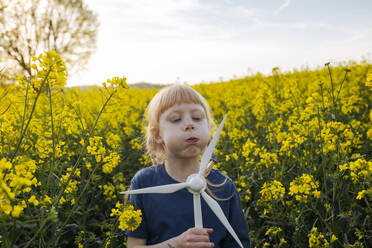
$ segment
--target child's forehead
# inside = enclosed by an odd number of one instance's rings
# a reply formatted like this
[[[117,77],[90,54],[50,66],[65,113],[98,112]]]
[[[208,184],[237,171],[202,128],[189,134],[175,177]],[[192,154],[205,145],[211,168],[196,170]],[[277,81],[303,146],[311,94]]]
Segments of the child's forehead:
[[[177,112],[190,111],[200,111],[205,112],[203,107],[201,104],[197,103],[178,103],[171,106],[167,109],[164,110],[163,113]]]

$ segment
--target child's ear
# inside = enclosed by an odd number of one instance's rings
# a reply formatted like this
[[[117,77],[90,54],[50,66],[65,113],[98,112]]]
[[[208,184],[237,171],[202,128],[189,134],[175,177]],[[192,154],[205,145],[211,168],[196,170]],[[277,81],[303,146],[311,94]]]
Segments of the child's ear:
[[[150,129],[151,134],[154,138],[155,142],[158,144],[162,144],[163,142],[162,138],[159,134],[159,131],[155,128],[154,127]]]

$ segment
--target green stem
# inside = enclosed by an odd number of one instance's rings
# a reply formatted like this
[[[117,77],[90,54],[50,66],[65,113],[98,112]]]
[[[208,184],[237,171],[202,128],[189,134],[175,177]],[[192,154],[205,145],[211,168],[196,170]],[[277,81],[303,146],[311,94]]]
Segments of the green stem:
[[[295,96],[292,91],[291,89],[290,92],[291,95],[294,100],[296,107],[297,111],[297,115],[299,118],[300,114],[300,107]]]
[[[347,77],[347,73],[349,72],[348,69],[345,73],[345,75],[342,82],[341,83],[340,87],[337,93],[336,100],[337,103],[338,99],[338,98],[343,85],[343,84]]]
[[[81,125],[82,130],[84,130],[85,129],[84,124],[82,120],[81,115],[80,106],[78,107],[79,111],[79,113],[73,106],[71,107],[75,110],[74,111],[76,114],[78,118]]]
[[[370,212],[372,212],[371,206],[370,205],[367,199],[364,197],[364,200]]]
[[[319,128],[319,137],[321,149],[321,160],[322,158],[321,169],[322,169],[321,171],[323,178],[323,183],[326,195],[328,195],[326,184],[326,176],[324,170],[324,157],[323,142],[321,133],[322,129],[320,118],[319,107],[317,109],[318,114],[317,116]]]
[[[318,209],[313,207],[312,208],[312,209],[318,216],[321,221],[326,227],[328,231],[329,232],[333,233],[333,231],[331,227],[328,223],[321,215]],[[340,240],[336,240],[336,242],[341,246],[339,247],[343,247],[343,245]]]
[[[3,92],[5,93],[0,97],[0,100],[4,98],[5,98],[5,97],[8,93],[8,91]]]
[[[30,82],[28,79],[27,85],[25,98],[24,111],[22,118],[21,130],[21,134],[22,132],[24,127],[26,112],[27,112],[27,108],[28,104],[27,103],[28,98],[28,94]]]
[[[72,214],[74,212],[78,205],[78,203],[80,199],[85,192],[89,185],[91,179],[95,172],[98,167],[99,166],[95,166],[94,170],[90,173],[89,177],[84,187],[79,196],[76,200],[74,205],[72,209],[69,213],[69,214],[60,228],[60,230],[63,230],[64,226],[66,225]]]
[[[29,118],[25,127],[22,131],[19,139],[15,150],[11,158],[10,162],[12,163],[17,154],[25,134],[31,121],[33,114],[35,110],[37,101],[42,91],[44,85],[48,77],[51,70],[51,68],[50,67],[40,87],[34,100],[31,112]],[[16,165],[12,164],[13,173],[15,173],[15,166]]]
[[[321,82],[319,83],[321,92],[322,100],[322,108],[323,106],[322,112],[326,111],[325,110],[324,96],[323,89],[323,83]]]
[[[333,186],[332,199],[332,206],[335,206],[336,190],[337,188],[337,180],[334,180]],[[334,208],[332,208],[332,223],[334,223]]]
[[[36,233],[34,235],[28,242],[24,248],[30,247],[28,246],[32,244],[30,243],[37,237],[44,227],[49,219],[47,218],[45,219],[44,219],[40,227]]]
[[[327,67],[329,72],[331,85],[331,91],[333,106],[334,110],[336,109],[335,100],[334,93],[334,89],[333,80],[330,68],[329,63],[327,63]]]
[[[24,108],[24,112],[22,117],[21,132],[20,140],[23,135],[23,131],[25,120],[27,109],[28,103],[27,105],[28,98],[28,94],[30,82],[30,79],[28,79],[27,83],[25,99]],[[13,171],[14,175],[16,173],[15,170],[14,165],[13,167]],[[17,151],[18,148],[15,150]],[[15,155],[14,153],[13,158]],[[11,162],[13,159],[12,157]],[[18,145],[16,146],[18,147]]]
[[[11,105],[11,102],[6,109],[1,113],[0,112],[0,116],[6,113],[9,109]]]
[[[51,125],[52,137],[52,141],[53,153],[51,162],[50,169],[47,182],[47,186],[49,186],[49,185],[51,178],[52,171],[54,170],[55,152],[55,147],[54,130],[54,123],[53,116],[52,99],[52,94],[49,83],[48,85],[47,83],[47,88],[49,96],[50,110]]]
[[[320,117],[319,108],[317,109],[318,113],[317,118],[318,119],[319,131],[319,136],[321,148],[321,153],[322,161],[323,163],[324,156],[323,145],[322,136],[321,134],[322,128],[320,120]]]

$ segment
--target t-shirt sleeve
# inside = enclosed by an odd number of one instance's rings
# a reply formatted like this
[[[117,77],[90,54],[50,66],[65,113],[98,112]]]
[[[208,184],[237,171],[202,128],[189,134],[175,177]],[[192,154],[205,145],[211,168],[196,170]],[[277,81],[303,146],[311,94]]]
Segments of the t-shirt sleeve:
[[[243,213],[239,195],[237,190],[234,184],[232,182],[232,198],[230,199],[229,220],[232,227],[242,243],[244,248],[250,248],[250,243],[248,227]],[[235,240],[229,233],[221,244],[221,248],[240,248],[239,244]]]
[[[142,220],[140,225],[137,229],[133,231],[125,230],[125,235],[132,237],[138,238],[147,239],[147,237],[146,218],[144,208],[143,199],[143,195],[141,194],[132,194],[134,195],[129,195],[128,199],[133,205],[136,211],[137,210],[141,210],[142,214],[142,216],[141,214]],[[136,189],[141,188],[139,181],[139,175],[135,175],[132,180],[130,189],[132,190]]]

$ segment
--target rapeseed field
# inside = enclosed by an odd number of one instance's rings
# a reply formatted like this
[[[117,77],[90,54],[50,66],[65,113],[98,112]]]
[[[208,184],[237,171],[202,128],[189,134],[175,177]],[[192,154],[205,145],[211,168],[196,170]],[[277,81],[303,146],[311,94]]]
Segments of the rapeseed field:
[[[259,73],[244,78],[192,86],[208,100],[217,124],[227,112],[228,118],[215,151],[218,161],[215,166],[229,176],[237,186],[248,225],[253,247],[371,247],[372,241],[372,66],[366,62],[334,64],[328,63],[317,69],[306,69],[282,72],[276,67],[268,77]],[[15,84],[0,84],[0,247],[125,247],[125,237],[122,230],[137,228],[143,217],[118,193],[127,189],[134,173],[150,163],[143,150],[144,116],[146,106],[157,90],[132,88],[127,86],[125,77],[108,79],[102,86],[92,87],[87,91],[65,87],[68,75],[64,63],[56,52],[51,51],[33,58],[34,78],[19,77]]]

